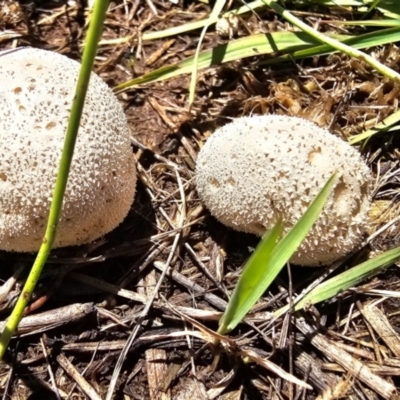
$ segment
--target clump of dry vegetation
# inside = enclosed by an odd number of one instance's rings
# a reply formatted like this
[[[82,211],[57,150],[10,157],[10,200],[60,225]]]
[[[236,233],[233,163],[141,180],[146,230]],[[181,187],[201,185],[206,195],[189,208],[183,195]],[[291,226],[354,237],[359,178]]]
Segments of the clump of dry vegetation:
[[[125,222],[106,237],[85,246],[54,250],[30,305],[0,369],[2,396],[13,398],[57,398],[178,399],[273,399],[398,398],[400,345],[398,306],[399,278],[395,266],[317,306],[311,305],[296,315],[289,311],[275,319],[271,313],[293,302],[304,289],[309,290],[333,271],[290,268],[282,272],[244,321],[229,337],[216,334],[219,320],[240,273],[258,239],[251,235],[232,231],[214,220],[203,207],[195,190],[194,173],[198,151],[214,129],[241,115],[274,113],[302,117],[328,128],[344,140],[373,127],[379,122],[397,114],[399,84],[370,68],[363,60],[325,51],[304,59],[299,52],[311,51],[301,33],[268,8],[261,8],[240,15],[238,27],[223,38],[210,27],[203,44],[196,95],[191,109],[187,106],[189,82],[187,59],[194,55],[200,31],[182,30],[179,35],[162,37],[159,32],[205,18],[211,12],[207,3],[138,2],[125,0],[111,3],[94,70],[117,91],[131,130],[139,180],[135,202]],[[79,61],[89,10],[80,2],[18,2],[0,1],[0,50],[26,45],[54,51]],[[362,250],[337,268],[335,274],[400,245],[399,188],[399,146],[395,121],[389,132],[374,135],[359,148],[374,176],[371,237]],[[371,31],[377,39],[385,28],[344,25],[343,21],[360,20],[362,15],[373,21],[390,20],[399,9],[383,8],[387,2],[381,1],[378,8],[369,9],[297,2],[289,6],[294,14],[323,33],[363,38]],[[0,304],[3,321],[10,314],[33,256],[2,252]],[[364,51],[398,72],[397,30],[384,33],[389,39]],[[221,49],[233,50],[229,35],[243,41],[251,34],[258,34],[246,57],[227,60]],[[170,79],[160,79],[160,69],[170,64]],[[286,39],[301,38],[288,48],[284,44]],[[243,5],[229,3],[231,10]]]

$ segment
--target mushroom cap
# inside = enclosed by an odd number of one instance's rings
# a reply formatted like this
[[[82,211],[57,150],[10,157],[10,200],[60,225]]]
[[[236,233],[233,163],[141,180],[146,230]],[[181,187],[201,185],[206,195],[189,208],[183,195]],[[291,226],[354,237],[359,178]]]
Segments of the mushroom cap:
[[[334,172],[338,169],[338,179],[320,216],[305,239],[291,259],[294,264],[309,266],[327,265],[343,257],[362,241],[367,225],[370,200],[370,188],[371,174],[357,150],[328,131],[307,120],[301,118],[275,115],[266,115],[239,118],[216,130],[203,147],[198,155],[196,171],[197,191],[212,215],[224,224],[237,230],[256,234],[261,236],[282,218],[284,222],[284,233],[288,232],[301,217]]]
[[[1,148],[0,169],[0,249],[21,252],[37,251],[43,240],[49,210],[80,66],[77,62],[57,53],[31,48],[23,48],[0,56],[0,143]],[[114,229],[126,216],[134,199],[136,180],[134,156],[130,144],[130,133],[123,110],[116,97],[98,75],[92,73],[89,84],[73,158],[54,247],[59,247],[88,243]]]

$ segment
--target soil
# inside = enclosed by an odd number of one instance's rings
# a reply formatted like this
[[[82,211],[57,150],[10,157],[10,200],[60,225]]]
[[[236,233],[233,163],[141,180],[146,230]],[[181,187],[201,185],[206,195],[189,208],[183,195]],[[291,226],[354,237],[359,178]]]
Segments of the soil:
[[[211,217],[198,198],[193,179],[197,152],[215,128],[241,115],[275,113],[308,118],[345,140],[397,111],[400,88],[362,62],[339,53],[268,66],[262,64],[266,56],[251,57],[200,71],[194,104],[188,108],[189,74],[117,93],[130,124],[139,177],[136,199],[126,220],[115,231],[89,245],[53,251],[27,312],[26,324],[20,327],[19,335],[13,339],[0,368],[0,390],[4,399],[105,399],[108,391],[113,399],[354,399],[397,398],[398,392],[386,390],[381,381],[398,388],[400,371],[399,354],[375,330],[364,309],[379,298],[371,311],[376,318],[381,310],[394,338],[400,343],[399,293],[400,282],[396,265],[338,297],[295,315],[291,313],[272,321],[269,313],[287,304],[290,298],[307,287],[327,269],[291,267],[280,274],[245,322],[224,338],[216,340],[219,319],[244,264],[259,241],[258,237],[230,230]],[[201,31],[197,30],[147,42],[137,40],[141,33],[162,30],[206,17],[210,11],[207,3],[160,0],[111,2],[94,70],[112,87],[168,64],[173,64],[194,54]],[[80,61],[87,26],[88,6],[77,1],[1,1],[0,6],[0,50],[21,46],[30,46],[51,50]],[[392,132],[388,135],[378,135],[360,149],[376,178],[371,229],[371,234],[399,215],[400,177],[400,136]],[[15,285],[0,305],[1,318],[5,320],[14,306],[35,255],[0,252],[0,278],[4,283],[18,270],[22,270]],[[366,30],[359,27],[339,28],[328,21],[352,18],[352,8],[295,5],[297,15],[324,32],[360,34]],[[253,33],[294,30],[268,9],[241,15],[236,39]],[[400,244],[400,224],[394,224],[379,235],[370,245],[336,270],[334,274]],[[367,51],[398,72],[400,56],[396,43]],[[211,25],[201,49],[207,49],[230,40],[219,36]],[[290,383],[284,376],[285,372],[310,385],[308,389]],[[166,266],[170,266],[151,305],[153,291]],[[371,375],[358,371],[358,366],[366,367]],[[348,355],[351,364],[343,364]],[[228,7],[242,6],[235,2]]]

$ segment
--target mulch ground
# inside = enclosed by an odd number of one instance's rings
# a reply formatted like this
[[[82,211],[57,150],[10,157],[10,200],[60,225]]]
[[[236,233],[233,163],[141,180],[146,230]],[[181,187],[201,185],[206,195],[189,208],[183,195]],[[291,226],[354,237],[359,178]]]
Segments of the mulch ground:
[[[264,57],[255,57],[200,71],[195,102],[192,108],[188,108],[189,75],[125,91],[118,95],[130,124],[138,167],[139,180],[135,202],[124,223],[104,238],[86,246],[56,250],[52,254],[23,323],[0,368],[0,388],[4,399],[104,399],[111,386],[114,399],[366,399],[395,398],[399,394],[391,389],[400,385],[400,351],[399,274],[395,266],[337,298],[297,315],[289,314],[272,322],[269,313],[283,306],[326,271],[322,269],[292,267],[290,272],[282,272],[245,322],[233,331],[226,342],[214,346],[210,343],[229,294],[237,281],[241,268],[259,241],[255,236],[235,232],[218,223],[202,206],[195,191],[193,174],[199,149],[214,129],[235,117],[251,114],[277,113],[304,117],[324,126],[343,139],[364,130],[397,110],[400,88],[365,65],[344,55],[337,54],[267,67],[258,65]],[[152,2],[158,15],[144,1],[112,1],[105,25],[102,44],[99,48],[95,71],[112,87],[161,66],[177,62],[194,54],[200,31],[189,32],[170,38],[142,43],[138,38],[141,32],[158,31],[204,17],[210,12],[208,4],[180,1],[176,5],[166,0]],[[22,46],[32,46],[59,52],[79,61],[86,28],[87,9],[75,1],[16,2],[2,0],[0,4],[0,49]],[[400,175],[400,135],[374,137],[362,151],[377,180],[371,216],[371,234],[399,215]],[[0,304],[1,319],[6,319],[12,309],[34,256],[0,252],[2,282],[17,274],[17,283]],[[282,31],[293,29],[271,12],[259,11],[241,17],[237,37],[260,32]],[[335,273],[377,254],[400,245],[400,226],[398,222],[379,235],[366,249],[355,256]],[[323,14],[325,19],[350,18],[352,9],[297,8],[305,21],[313,25]],[[394,44],[371,50],[379,60],[399,71],[400,52]],[[272,370],[274,365],[311,385],[308,390],[292,384]],[[204,40],[203,49],[227,42],[211,29]],[[151,308],[147,307],[162,273],[168,268]],[[388,340],[380,335],[377,327],[386,325],[393,336]],[[326,23],[318,28],[325,32],[338,29]],[[362,33],[360,27],[339,32]],[[196,335],[183,334],[195,330]]]

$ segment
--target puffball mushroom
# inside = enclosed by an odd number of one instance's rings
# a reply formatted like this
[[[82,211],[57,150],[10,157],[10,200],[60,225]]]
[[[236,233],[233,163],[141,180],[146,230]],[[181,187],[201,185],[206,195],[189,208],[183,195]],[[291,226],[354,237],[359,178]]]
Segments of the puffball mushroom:
[[[222,223],[237,230],[262,236],[281,218],[284,222],[284,233],[288,232],[301,217],[334,172],[338,169],[338,179],[321,214],[311,230],[292,258],[292,263],[307,266],[327,265],[343,257],[361,242],[367,226],[370,191],[371,174],[358,152],[348,144],[312,122],[300,118],[275,115],[265,115],[239,118],[217,130],[207,141],[198,155],[196,171],[197,191],[211,213]]]
[[[0,55],[0,144],[1,148],[0,169],[0,250],[29,252],[37,251],[42,242],[53,192],[66,130],[80,66],[77,62],[57,53],[31,48],[24,48],[11,52]],[[60,247],[88,243],[114,229],[126,216],[134,199],[136,179],[136,173],[133,153],[130,144],[130,133],[123,110],[116,97],[98,75],[92,72],[84,107],[55,243],[55,247]]]

